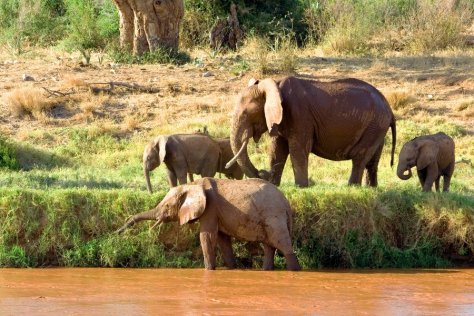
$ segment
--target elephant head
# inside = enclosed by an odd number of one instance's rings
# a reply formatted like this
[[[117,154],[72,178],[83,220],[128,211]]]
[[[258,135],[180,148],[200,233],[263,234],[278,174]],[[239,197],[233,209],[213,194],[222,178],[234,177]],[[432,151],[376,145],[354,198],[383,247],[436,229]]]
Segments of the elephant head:
[[[129,218],[125,224],[115,232],[120,233],[136,223],[145,220],[155,220],[156,222],[153,227],[159,224],[174,221],[179,221],[180,225],[184,224],[197,219],[204,213],[206,206],[206,198],[203,185],[183,185],[178,187],[172,188],[155,208],[135,215]]]
[[[434,141],[420,137],[421,138],[416,138],[406,143],[402,148],[399,155],[399,160],[397,168],[397,174],[400,179],[405,180],[410,179],[412,175],[411,168],[416,166],[418,170],[422,170],[435,161],[436,161],[439,148],[437,144]]]
[[[263,170],[258,171],[249,159],[247,148],[249,139],[253,137],[254,141],[258,142],[263,133],[267,131],[273,136],[277,134],[278,126],[281,122],[283,117],[282,99],[281,94],[276,82],[272,79],[265,79],[261,81],[251,79],[248,87],[239,94],[237,103],[233,118],[231,136],[231,144],[234,156],[225,167],[228,168],[237,161],[246,176],[253,178],[257,177],[264,178],[268,178],[270,173]]]
[[[145,177],[147,184],[147,188],[150,193],[152,193],[152,188],[150,180],[150,171],[152,171],[156,168],[162,163],[163,163],[166,155],[166,150],[168,138],[167,136],[158,136],[149,143],[145,147],[143,155],[143,168]]]

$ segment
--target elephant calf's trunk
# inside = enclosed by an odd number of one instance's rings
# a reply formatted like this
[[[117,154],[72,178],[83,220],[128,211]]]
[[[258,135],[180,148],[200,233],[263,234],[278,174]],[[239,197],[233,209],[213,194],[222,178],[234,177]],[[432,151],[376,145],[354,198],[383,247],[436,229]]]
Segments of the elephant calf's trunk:
[[[135,224],[136,222],[134,218],[135,217],[133,217],[128,220],[127,221],[122,227],[116,230],[116,233],[119,234],[120,234],[127,229]]]
[[[150,173],[149,169],[145,166],[144,167],[144,173],[146,181],[148,191],[150,192],[148,193],[153,193],[150,179]]]
[[[126,230],[128,228],[132,226],[136,223],[145,220],[156,220],[161,223],[161,219],[157,216],[157,210],[156,208],[148,211],[137,214],[128,218],[126,222],[122,227],[115,231],[118,235],[119,234]]]
[[[412,176],[412,172],[410,168],[403,170],[398,170],[397,173],[398,177],[403,180],[407,180],[411,178]],[[405,172],[408,172],[406,175]]]

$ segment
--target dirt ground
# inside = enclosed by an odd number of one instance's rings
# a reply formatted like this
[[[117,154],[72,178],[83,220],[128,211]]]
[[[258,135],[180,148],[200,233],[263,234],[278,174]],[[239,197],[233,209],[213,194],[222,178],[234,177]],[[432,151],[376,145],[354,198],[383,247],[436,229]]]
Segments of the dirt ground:
[[[19,140],[38,128],[85,126],[93,123],[118,129],[127,134],[146,132],[163,124],[185,124],[189,120],[198,125],[202,123],[229,124],[236,94],[241,90],[252,77],[267,77],[280,78],[285,75],[280,73],[264,76],[253,71],[251,56],[228,55],[215,57],[202,51],[192,53],[192,62],[181,66],[171,65],[128,65],[116,64],[107,59],[105,55],[95,55],[90,66],[83,66],[77,56],[49,49],[34,51],[17,59],[0,53],[0,108],[1,132]],[[464,127],[468,134],[474,133],[474,49],[464,51],[441,53],[429,56],[396,56],[377,58],[346,58],[320,57],[322,53],[315,51],[300,51],[296,76],[324,81],[347,77],[355,77],[369,82],[382,91],[392,104],[401,100],[401,104],[396,111],[398,118],[409,118],[422,121],[431,116],[440,116]],[[24,95],[26,90],[38,91],[47,111],[40,115],[17,115],[12,107],[12,96]],[[141,92],[127,87],[115,86],[112,91],[104,91],[110,88],[109,82],[118,82],[134,84],[153,89],[156,93]],[[235,69],[244,60],[250,60],[250,70],[238,73]]]

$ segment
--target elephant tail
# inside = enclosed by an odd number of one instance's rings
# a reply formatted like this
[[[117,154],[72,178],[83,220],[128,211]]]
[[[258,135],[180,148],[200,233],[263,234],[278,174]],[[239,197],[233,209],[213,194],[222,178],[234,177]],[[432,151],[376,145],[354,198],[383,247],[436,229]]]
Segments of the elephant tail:
[[[292,231],[293,227],[292,228],[293,218],[293,212],[290,206],[287,211],[287,225],[290,236],[292,235]]]
[[[390,125],[392,133],[392,146],[391,155],[391,159],[390,164],[392,168],[394,163],[394,158],[396,143],[396,122],[395,117],[392,113],[392,120]]]

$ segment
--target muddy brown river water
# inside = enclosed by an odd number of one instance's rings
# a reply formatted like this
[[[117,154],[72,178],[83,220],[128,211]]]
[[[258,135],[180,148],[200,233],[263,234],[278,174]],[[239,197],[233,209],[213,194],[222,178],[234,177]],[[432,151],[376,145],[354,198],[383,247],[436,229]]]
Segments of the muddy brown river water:
[[[206,271],[202,269],[138,269],[52,268],[48,269],[0,269],[0,315],[195,315],[236,315],[251,314],[274,315],[300,314],[323,315],[474,315],[474,269],[453,270],[331,271],[294,272],[280,271],[269,272],[250,270],[229,270]]]

